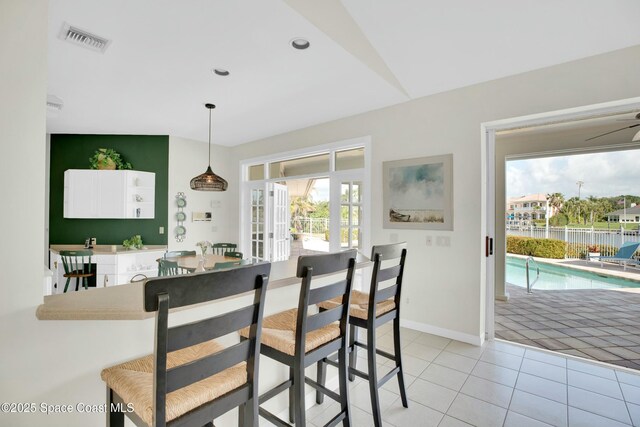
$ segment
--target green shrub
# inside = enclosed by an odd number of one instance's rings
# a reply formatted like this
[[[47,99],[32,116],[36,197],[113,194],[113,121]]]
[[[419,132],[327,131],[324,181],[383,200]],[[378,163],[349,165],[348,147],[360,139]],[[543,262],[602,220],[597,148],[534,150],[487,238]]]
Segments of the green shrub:
[[[560,240],[539,238],[534,238],[515,236],[507,236],[507,253],[525,255],[546,258],[560,259],[565,258],[566,249],[566,243]]]
[[[550,218],[549,221],[550,226],[558,227],[559,226],[564,226],[568,225],[569,221],[569,220],[566,214],[562,213],[557,213],[557,214]]]

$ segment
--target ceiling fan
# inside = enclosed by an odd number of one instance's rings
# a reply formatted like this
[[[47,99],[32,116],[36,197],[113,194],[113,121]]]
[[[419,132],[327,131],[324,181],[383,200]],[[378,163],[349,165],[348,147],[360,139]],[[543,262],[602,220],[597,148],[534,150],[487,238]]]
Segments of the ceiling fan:
[[[620,131],[633,128],[640,127],[640,123],[637,123],[632,125],[621,128],[608,132],[589,138],[584,141],[587,141],[591,140]],[[636,118],[628,119],[620,119],[617,121],[633,121],[640,120],[640,113],[637,113],[635,117]],[[632,142],[640,142],[640,132],[636,133],[632,139]]]

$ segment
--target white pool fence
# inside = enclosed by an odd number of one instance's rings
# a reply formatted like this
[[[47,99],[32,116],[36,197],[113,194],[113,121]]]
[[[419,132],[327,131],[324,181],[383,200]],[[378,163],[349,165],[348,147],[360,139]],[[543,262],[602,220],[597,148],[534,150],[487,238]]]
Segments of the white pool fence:
[[[621,245],[627,242],[640,242],[640,237],[637,230],[625,230],[624,228],[607,230],[590,228],[549,227],[536,227],[532,225],[523,227],[515,226],[506,226],[506,232],[507,236],[520,236],[527,237],[557,239],[576,246],[578,250],[587,251],[589,246],[597,246],[601,248],[601,255],[606,256],[613,255]]]

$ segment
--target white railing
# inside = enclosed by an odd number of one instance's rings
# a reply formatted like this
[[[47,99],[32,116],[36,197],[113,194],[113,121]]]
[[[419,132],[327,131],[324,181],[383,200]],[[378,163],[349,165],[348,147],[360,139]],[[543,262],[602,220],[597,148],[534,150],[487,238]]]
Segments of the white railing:
[[[322,234],[329,230],[330,224],[329,218],[320,218],[301,217],[297,218],[292,218],[290,226],[292,230],[296,230],[295,232],[302,234]],[[349,225],[347,220],[341,220],[341,227],[346,227]]]
[[[597,246],[602,248],[601,255],[605,256],[609,256],[614,254],[616,250],[626,242],[640,242],[640,236],[637,230],[624,230],[624,228],[607,230],[589,228],[547,227],[536,227],[532,225],[524,227],[507,225],[506,230],[506,235],[540,238],[547,238],[560,240],[570,244],[574,244],[578,250],[586,252],[589,246]]]

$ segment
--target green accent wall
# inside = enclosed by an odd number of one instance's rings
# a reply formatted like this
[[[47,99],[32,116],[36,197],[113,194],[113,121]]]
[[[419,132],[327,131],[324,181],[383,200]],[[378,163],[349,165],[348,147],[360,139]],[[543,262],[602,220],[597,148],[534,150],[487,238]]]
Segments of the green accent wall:
[[[49,223],[49,244],[83,244],[87,237],[96,237],[97,244],[121,245],[122,241],[136,234],[140,234],[144,244],[155,245],[167,245],[168,207],[168,182],[169,136],[103,135],[52,134],[50,156],[50,200]],[[130,162],[134,170],[155,172],[155,219],[63,219],[64,173],[67,169],[89,169],[89,159],[98,148],[112,148],[121,154],[124,160]],[[164,227],[166,234],[159,234],[159,227]]]

